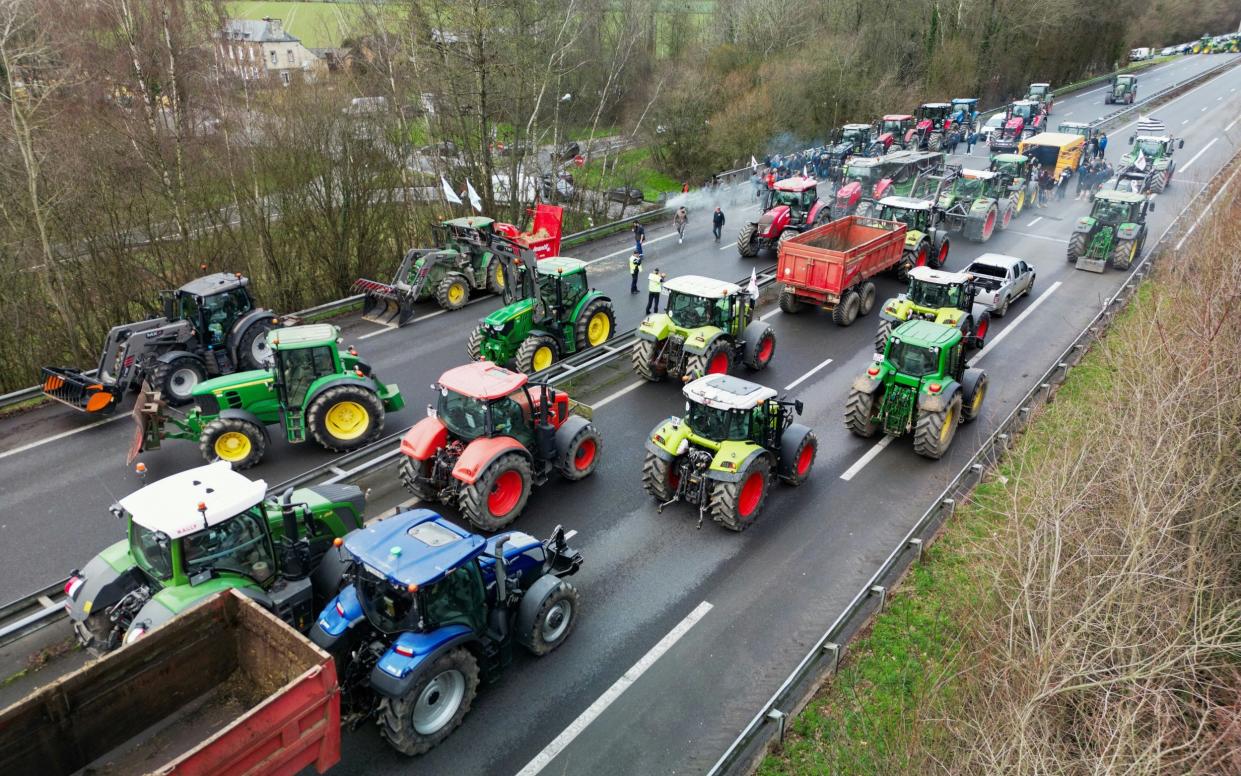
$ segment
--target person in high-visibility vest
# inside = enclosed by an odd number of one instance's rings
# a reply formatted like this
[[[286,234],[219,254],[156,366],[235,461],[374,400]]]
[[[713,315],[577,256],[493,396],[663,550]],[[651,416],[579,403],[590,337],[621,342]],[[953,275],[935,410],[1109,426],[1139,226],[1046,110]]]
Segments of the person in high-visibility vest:
[[[662,289],[662,280],[666,279],[666,275],[660,272],[659,268],[655,268],[648,276],[648,301],[646,307],[646,314],[658,313],[659,300]]]
[[[639,294],[638,281],[642,261],[642,257],[639,253],[635,252],[629,257],[628,267],[631,277],[631,294]]]

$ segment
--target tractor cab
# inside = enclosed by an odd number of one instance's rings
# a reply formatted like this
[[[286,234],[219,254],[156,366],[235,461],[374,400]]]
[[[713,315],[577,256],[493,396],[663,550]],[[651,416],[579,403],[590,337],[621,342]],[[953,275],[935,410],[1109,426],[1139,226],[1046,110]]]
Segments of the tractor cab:
[[[962,169],[960,175],[955,178],[955,192],[960,199],[973,200],[981,197],[1000,198],[1006,194],[1002,189],[1002,180],[999,173],[989,170]]]
[[[714,327],[738,336],[750,319],[754,300],[746,290],[735,284],[699,276],[688,275],[671,279],[662,285],[668,292],[666,313],[676,327],[686,330]]]
[[[767,200],[764,204],[764,212],[783,206],[788,208],[789,217],[787,226],[803,225],[818,200],[817,180],[811,177],[795,176],[777,182],[767,194]]]
[[[895,221],[905,224],[910,232],[929,232],[937,222],[935,205],[932,200],[893,196],[881,199],[879,203],[880,207],[878,218],[882,220]]]
[[[1060,123],[1057,127],[1056,132],[1063,134],[1074,134],[1079,135],[1087,140],[1095,133],[1089,123],[1065,121]]]
[[[503,436],[513,437],[529,449],[535,449],[539,427],[557,427],[569,414],[569,396],[541,384],[530,385],[525,374],[508,370],[482,360],[444,372],[436,386],[437,402],[434,408],[428,406],[428,416],[438,418],[452,437],[468,443],[476,439]]]
[[[951,101],[952,117],[952,121],[959,126],[966,127],[973,127],[977,119],[978,113],[977,106],[979,101],[978,98],[956,98]]]
[[[915,267],[909,271],[909,285],[904,297],[919,309],[912,317],[924,318],[928,320],[935,320],[935,312],[942,309],[968,310],[972,308],[977,293],[972,274],[950,272],[922,267]]]
[[[1133,223],[1143,221],[1149,202],[1143,195],[1128,192],[1103,190],[1097,193],[1089,217],[1099,225],[1114,226],[1124,223]]]
[[[311,389],[321,379],[345,373],[346,365],[337,347],[339,330],[330,324],[314,324],[290,328],[268,335],[274,361],[272,375],[287,431],[292,432],[287,421],[291,414],[287,410],[295,407],[299,412]],[[350,366],[361,374],[369,373],[369,366],[353,358]],[[195,395],[209,394],[214,386],[208,380]],[[304,437],[304,431],[298,439],[289,441],[301,441]],[[295,422],[293,427],[301,427]]]
[[[925,103],[917,108],[915,115],[919,128],[923,126],[924,122],[928,122],[931,128],[938,131],[944,127],[951,119],[953,108],[951,103]]]
[[[496,222],[490,218],[479,216],[472,216],[446,220],[432,226],[435,243],[443,249],[451,248],[464,253],[469,250],[463,246],[469,245],[488,250]]]
[[[1045,113],[1050,113],[1054,97],[1052,90],[1049,83],[1041,82],[1036,83],[1031,83],[1027,91],[1026,99],[1037,102],[1043,109]]]
[[[1042,106],[1037,102],[1030,100],[1019,100],[1010,104],[1006,110],[1006,115],[1010,121],[1015,118],[1020,118],[1026,127],[1038,129],[1043,115]]]
[[[686,401],[684,421],[696,438],[718,442],[729,441],[747,441],[769,449],[776,447],[782,433],[794,420],[794,413],[801,414],[801,401],[789,402],[778,401],[776,390],[736,377],[720,374],[711,374],[686,384],[683,390]]]
[[[883,116],[878,125],[877,130],[880,140],[886,136],[892,138],[891,143],[906,145],[910,140],[916,123],[914,117],[909,114],[888,114]]]
[[[202,347],[216,347],[224,345],[229,334],[237,322],[256,306],[248,290],[248,279],[238,273],[216,273],[193,280],[175,291],[160,292],[164,315],[169,321],[187,321],[192,327]]]
[[[839,140],[840,144],[848,144],[852,154],[862,154],[869,150],[872,140],[872,127],[868,124],[852,123],[843,125],[840,132]]]
[[[1109,104],[1123,103],[1130,104],[1135,100],[1137,90],[1138,80],[1137,75],[1127,74],[1120,74],[1113,77],[1110,88],[1105,98],[1105,102]]]
[[[884,350],[880,371],[889,370],[895,384],[917,388],[930,378],[959,377],[964,365],[961,343],[963,338],[957,329],[926,321],[908,321],[893,331]],[[895,433],[904,433],[905,429],[901,428]]]
[[[989,169],[998,175],[1011,181],[1016,180],[1025,180],[1030,174],[1030,158],[1021,154],[997,154],[991,157]]]
[[[1125,158],[1126,161],[1135,161],[1139,154],[1150,160],[1159,160],[1172,155],[1175,149],[1183,147],[1184,139],[1177,140],[1167,135],[1157,136],[1136,135],[1129,138],[1131,148]]]

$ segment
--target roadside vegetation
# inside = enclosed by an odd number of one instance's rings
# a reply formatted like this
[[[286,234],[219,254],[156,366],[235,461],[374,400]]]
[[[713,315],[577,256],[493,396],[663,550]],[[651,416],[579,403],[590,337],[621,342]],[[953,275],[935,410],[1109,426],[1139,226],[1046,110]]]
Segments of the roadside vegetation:
[[[1096,344],[971,502],[956,514],[867,634],[851,645],[838,675],[792,724],[782,749],[761,763],[761,774],[1099,774],[1241,774],[1241,487],[1241,332],[1236,313],[1241,293],[1241,196],[1235,186],[1178,256],[1164,258],[1105,338]]]

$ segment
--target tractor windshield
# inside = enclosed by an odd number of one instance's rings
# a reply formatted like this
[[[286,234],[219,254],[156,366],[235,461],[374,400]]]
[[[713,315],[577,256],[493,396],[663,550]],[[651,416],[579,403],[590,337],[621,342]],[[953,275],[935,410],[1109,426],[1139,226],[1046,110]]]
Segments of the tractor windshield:
[[[900,120],[884,120],[881,125],[881,132],[886,133],[903,134],[905,127],[904,122]]]
[[[1128,203],[1097,199],[1092,215],[1098,222],[1109,224],[1118,224],[1128,220],[1129,210]]]
[[[489,435],[488,412],[487,402],[442,388],[441,387],[436,410],[436,415],[452,434],[463,440],[468,441]]]
[[[1014,117],[1019,117],[1026,120],[1032,119],[1034,115],[1034,106],[1031,104],[1015,104],[1012,106],[1011,115]]]
[[[957,185],[957,193],[963,197],[968,199],[972,199],[982,195],[984,188],[984,181],[976,178],[959,178]]]
[[[961,309],[962,289],[961,284],[940,284],[911,278],[908,296],[916,305],[931,308],[952,308]]]
[[[858,181],[862,183],[872,183],[881,180],[882,176],[882,171],[877,165],[851,165],[846,168],[845,180],[850,181]]]
[[[815,192],[813,190],[804,192],[776,191],[772,202],[772,206],[785,205],[793,209],[807,209],[814,204],[815,198]]]
[[[880,216],[882,220],[896,221],[905,224],[909,230],[924,231],[925,216],[928,211],[922,210],[901,208],[888,206],[884,208]]]
[[[853,129],[844,129],[841,136],[842,142],[848,142],[856,146],[864,144],[867,139],[867,133],[861,129],[853,128]]]
[[[690,329],[711,325],[724,328],[728,303],[726,299],[715,300],[670,290],[666,312],[677,326]]]
[[[131,554],[142,571],[156,580],[169,580],[172,575],[171,546],[169,538],[161,533],[144,527],[130,520],[131,527],[129,541]]]
[[[212,527],[187,536],[180,540],[185,573],[191,577],[200,572],[211,570],[234,573],[249,577],[260,583],[265,582],[275,574],[274,554],[266,528],[266,518],[257,506]]]
[[[914,345],[899,341],[895,341],[890,345],[887,355],[887,359],[899,373],[915,377],[920,377],[937,372],[938,352]]]
[[[383,633],[394,633],[418,629],[419,611],[417,594],[409,592],[406,588],[395,585],[385,578],[373,572],[362,563],[355,563],[355,588],[362,608],[371,624]]]
[[[749,420],[750,416],[749,412],[713,408],[696,402],[688,402],[686,422],[696,435],[709,439],[719,441],[729,440],[738,441],[747,440],[749,432]]]
[[[1144,139],[1138,141],[1136,145],[1138,150],[1147,157],[1158,157],[1163,153],[1164,145],[1162,141],[1150,139]]]
[[[1034,97],[1042,97],[1046,95],[1048,91],[1048,87],[1045,85],[1032,85],[1029,90],[1029,94]]]

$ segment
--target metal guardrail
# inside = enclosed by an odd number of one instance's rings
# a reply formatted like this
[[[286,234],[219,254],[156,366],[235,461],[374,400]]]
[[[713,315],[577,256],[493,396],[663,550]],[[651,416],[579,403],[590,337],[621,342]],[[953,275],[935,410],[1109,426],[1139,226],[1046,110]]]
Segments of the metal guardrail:
[[[756,748],[776,736],[783,740],[787,718],[799,710],[808,680],[818,679],[825,660],[830,660],[829,673],[836,672],[846,644],[863,627],[872,615],[882,611],[890,590],[898,583],[955,510],[958,499],[968,496],[982,480],[989,468],[1001,459],[1016,435],[1027,426],[1034,411],[1047,402],[1092,345],[1106,330],[1136,292],[1172,229],[1189,215],[1188,205],[1133,268],[1121,287],[1108,298],[1097,315],[1047,369],[894,548],[759,711],[707,773],[716,776],[744,770],[763,751]],[[1189,205],[1214,187],[1217,180],[1229,173],[1221,188],[1228,186],[1241,168],[1230,172],[1227,164],[1208,185],[1199,190]],[[1218,196],[1206,206],[1212,207]]]

